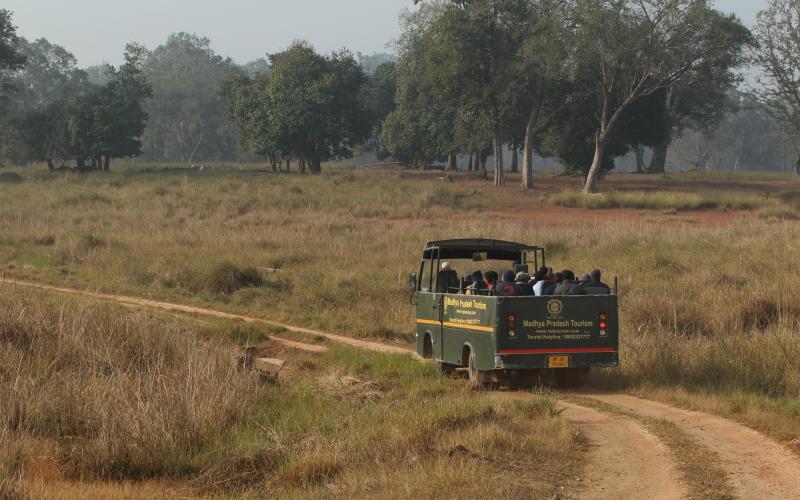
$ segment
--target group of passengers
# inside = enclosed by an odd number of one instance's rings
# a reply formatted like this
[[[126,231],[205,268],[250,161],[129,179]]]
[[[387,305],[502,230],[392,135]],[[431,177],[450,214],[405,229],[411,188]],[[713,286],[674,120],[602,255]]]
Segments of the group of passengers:
[[[464,288],[464,292],[469,295],[523,296],[578,295],[605,295],[611,293],[610,287],[602,282],[602,275],[600,269],[595,269],[577,279],[574,273],[570,270],[566,269],[561,272],[554,273],[552,268],[542,267],[533,275],[523,272],[515,273],[511,270],[505,271],[501,277],[494,271],[482,272],[478,269],[467,279],[468,285]],[[454,274],[448,261],[441,264],[441,273]]]

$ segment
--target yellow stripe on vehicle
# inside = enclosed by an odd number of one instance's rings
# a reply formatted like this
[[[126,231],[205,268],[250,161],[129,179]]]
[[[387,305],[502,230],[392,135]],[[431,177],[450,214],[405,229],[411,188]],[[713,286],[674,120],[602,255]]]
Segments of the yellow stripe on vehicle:
[[[495,332],[493,327],[488,327],[476,325],[469,325],[457,323],[448,322],[444,322],[443,325],[445,326],[458,328],[478,331],[491,333]]]
[[[421,319],[417,319],[416,322],[420,324],[430,324],[435,325],[439,324],[439,322],[434,320]]]
[[[468,325],[459,323],[445,322],[441,324],[444,326],[457,328],[478,331],[490,333],[494,333],[494,328],[476,325]],[[420,319],[415,320],[418,324],[422,324],[439,325],[440,323],[434,320]]]

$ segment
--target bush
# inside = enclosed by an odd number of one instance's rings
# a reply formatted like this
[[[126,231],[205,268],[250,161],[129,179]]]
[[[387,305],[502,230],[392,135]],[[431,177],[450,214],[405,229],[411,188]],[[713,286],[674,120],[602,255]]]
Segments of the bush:
[[[263,278],[257,269],[253,267],[239,267],[229,262],[225,262],[215,267],[207,276],[205,282],[205,288],[214,293],[224,295],[230,295],[241,289],[251,287],[258,287],[263,285]]]

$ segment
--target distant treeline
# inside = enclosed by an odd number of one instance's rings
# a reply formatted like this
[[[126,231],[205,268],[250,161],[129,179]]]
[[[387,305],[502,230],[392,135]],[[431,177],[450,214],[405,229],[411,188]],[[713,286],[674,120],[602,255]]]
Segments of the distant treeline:
[[[751,29],[702,0],[441,0],[420,2],[420,8],[402,15],[403,33],[396,44],[397,54],[354,55],[346,50],[322,56],[305,42],[296,42],[286,50],[243,65],[214,53],[207,38],[177,32],[153,50],[130,43],[121,67],[99,66],[82,69],[67,50],[44,39],[29,41],[17,36],[9,11],[0,10],[0,158],[13,163],[47,162],[52,168],[107,169],[112,158],[135,157],[145,161],[196,162],[265,158],[275,169],[288,160],[298,160],[303,171],[319,172],[322,162],[368,152],[418,166],[439,161],[454,169],[459,157],[462,165],[504,184],[503,154],[511,154],[510,169],[523,171],[523,185],[531,187],[534,155],[556,159],[565,171],[586,176],[588,190],[620,157],[633,158],[637,171],[661,173],[666,167],[782,170],[795,163],[800,127],[800,87],[798,19],[800,0],[772,0]],[[741,71],[758,72],[757,91],[743,92]]]

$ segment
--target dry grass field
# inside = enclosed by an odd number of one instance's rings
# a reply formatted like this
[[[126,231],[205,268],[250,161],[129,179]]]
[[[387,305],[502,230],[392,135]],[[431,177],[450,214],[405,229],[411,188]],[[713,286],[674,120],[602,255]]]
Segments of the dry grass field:
[[[800,181],[792,177],[691,173],[667,176],[608,175],[601,196],[574,196],[575,178],[539,176],[536,190],[526,193],[513,184],[499,190],[464,173],[447,177],[441,172],[379,171],[338,167],[315,177],[270,174],[250,168],[193,170],[130,165],[107,175],[53,175],[38,169],[17,170],[25,180],[0,185],[0,272],[8,277],[208,306],[400,345],[411,343],[414,316],[404,287],[426,240],[455,237],[492,237],[547,246],[551,265],[583,273],[596,266],[621,281],[622,368],[596,375],[596,386],[628,391],[737,418],[783,439],[800,437],[800,267]],[[192,494],[255,494],[266,491],[285,496],[423,496],[474,491],[515,498],[570,489],[571,474],[580,464],[583,439],[556,411],[552,395],[476,392],[402,356],[371,355],[340,348],[321,356],[279,352],[291,361],[288,382],[266,387],[235,369],[230,357],[236,345],[258,341],[264,333],[227,322],[212,323],[132,311],[0,286],[0,401],[0,463],[0,496],[40,491],[29,471],[56,468],[57,480],[147,481],[150,488],[189,488]]]

